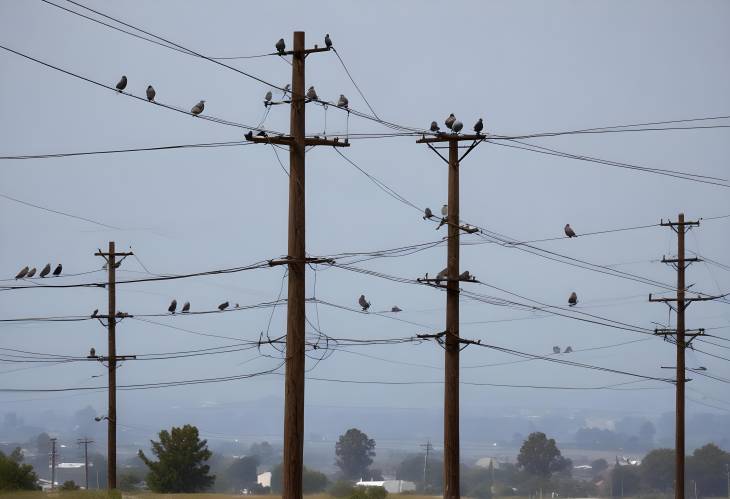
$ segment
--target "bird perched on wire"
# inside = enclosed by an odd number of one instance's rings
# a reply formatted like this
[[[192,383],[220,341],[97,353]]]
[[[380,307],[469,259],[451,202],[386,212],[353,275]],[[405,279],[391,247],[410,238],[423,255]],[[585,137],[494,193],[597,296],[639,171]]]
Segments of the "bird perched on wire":
[[[266,132],[263,129],[256,134],[256,136],[261,137],[266,137],[268,136]]]
[[[445,121],[445,124],[447,128],[452,129],[452,127],[454,123],[456,120],[455,116],[452,112],[447,118]]]
[[[116,85],[117,92],[121,92],[126,88],[127,84],[127,78],[124,74]]]
[[[483,128],[483,121],[480,117],[474,126],[473,129],[476,133],[478,135],[482,132]]]
[[[91,347],[89,353],[89,357],[96,357],[96,353],[95,348]]]
[[[170,304],[168,308],[168,312],[172,313],[170,314],[175,314],[175,313],[177,306],[177,300],[175,299],[173,299]]]
[[[53,276],[59,277],[62,272],[62,264],[59,263],[53,272]]]
[[[391,310],[391,312],[396,313],[403,311],[397,306],[393,306]]]
[[[310,86],[308,90],[307,89],[306,97],[310,100],[318,100],[318,97],[316,92],[313,86]]]
[[[251,141],[253,137],[253,131],[250,131],[243,135],[249,141]]]
[[[426,209],[425,207],[423,219],[429,219],[433,217],[433,214],[431,209],[427,207]]]
[[[362,307],[362,311],[366,311],[370,308],[371,304],[366,299],[363,293],[359,298],[358,301],[359,305]]]
[[[572,347],[571,346],[567,346],[564,351],[564,353],[572,353],[573,351]]]
[[[467,270],[466,270],[459,275],[459,280],[462,281],[468,281],[472,279],[472,277],[469,271]]]
[[[273,97],[273,96],[271,91],[267,91],[264,98],[264,102],[266,106],[269,105]]]
[[[568,300],[569,306],[575,306],[578,302],[578,298],[576,292],[572,292]]]
[[[326,34],[324,39],[326,47],[329,49],[330,48],[332,48],[332,42],[329,34]]]
[[[43,278],[47,276],[51,271],[51,266],[49,262],[41,271],[39,275],[39,277]]]
[[[16,280],[24,278],[28,273],[29,272],[29,268],[30,267],[26,266],[25,267],[21,269],[15,277]]]
[[[275,46],[278,54],[280,55],[284,55],[284,53],[286,46],[285,42],[283,38],[280,38],[277,42]]]
[[[191,109],[191,113],[195,116],[196,116],[202,113],[204,109],[205,100],[201,100]]]
[[[153,102],[155,98],[156,94],[156,92],[152,85],[148,85],[147,89],[146,90],[146,96],[148,100],[148,101]]]
[[[96,318],[98,315],[99,310],[97,309],[95,309],[92,313],[90,317],[92,318]]]
[[[31,268],[26,276],[26,278],[32,278],[36,273],[36,268],[34,267],[32,268]]]
[[[436,121],[432,121],[430,127],[430,131],[434,133],[438,133],[440,131],[440,127],[438,125]]]
[[[347,98],[342,94],[341,94],[338,101],[337,106],[341,108],[347,109],[349,104],[349,102]]]
[[[442,280],[446,280],[447,278],[448,272],[448,268],[444,268],[443,270],[436,275],[436,281],[439,282]]]
[[[181,310],[181,313],[188,313],[190,310],[190,302],[188,301],[187,303],[186,301]]]
[[[457,134],[461,131],[463,127],[463,123],[462,122],[457,120],[457,121],[454,122],[451,128],[453,132]]]
[[[228,308],[230,305],[228,301],[221,303],[218,307],[219,310],[222,311]]]
[[[559,346],[553,346],[553,352],[554,354],[558,354],[561,353],[561,350]]]
[[[575,232],[571,227],[570,224],[566,224],[564,228],[564,231],[567,237],[571,238],[573,237],[577,237],[576,233]]]

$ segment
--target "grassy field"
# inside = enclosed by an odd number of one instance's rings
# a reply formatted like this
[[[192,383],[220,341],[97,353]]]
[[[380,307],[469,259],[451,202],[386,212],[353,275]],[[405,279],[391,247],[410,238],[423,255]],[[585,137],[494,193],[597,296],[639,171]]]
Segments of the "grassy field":
[[[8,492],[4,493],[0,492],[0,498],[5,499],[91,499],[159,499],[165,498],[186,499],[230,499],[234,498],[241,499],[244,497],[251,499],[280,499],[280,496],[269,495],[255,496],[248,496],[224,494],[207,493],[191,494],[159,494],[147,492],[138,493],[124,492],[120,494],[109,495],[104,491],[90,491],[56,492],[51,493],[50,492]],[[402,497],[402,499],[433,499],[440,496],[405,495],[401,496],[397,494],[391,494],[387,497]],[[334,499],[330,495],[324,494],[305,495],[306,499]]]

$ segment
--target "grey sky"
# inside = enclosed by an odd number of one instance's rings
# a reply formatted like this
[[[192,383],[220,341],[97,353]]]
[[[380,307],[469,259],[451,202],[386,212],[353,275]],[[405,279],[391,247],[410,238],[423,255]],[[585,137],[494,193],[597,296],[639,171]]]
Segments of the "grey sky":
[[[730,6],[725,2],[460,2],[449,9],[437,2],[225,2],[88,3],[89,5],[212,57],[269,53],[280,36],[290,45],[292,30],[305,29],[309,47],[328,33],[376,112],[389,121],[424,128],[454,112],[469,128],[481,116],[489,133],[518,134],[729,114]],[[61,262],[68,273],[98,270],[103,262],[92,254],[113,239],[121,250],[130,246],[153,273],[184,273],[245,265],[286,253],[287,180],[269,146],[240,147],[1,162],[1,193],[127,229],[116,232],[0,199],[0,270],[9,279],[23,266]],[[730,214],[730,197],[724,188],[483,144],[461,166],[462,219],[521,240],[560,236],[567,222],[579,233],[655,223],[684,211],[690,219]],[[160,102],[187,108],[205,98],[207,114],[255,125],[263,114],[264,85],[213,64],[117,33],[38,1],[5,1],[0,4],[1,44],[112,86],[125,73],[132,93],[142,96],[151,82]],[[2,156],[239,140],[243,130],[195,119],[101,89],[2,51],[0,90]],[[414,210],[387,196],[333,151],[320,147],[307,154],[307,246],[311,255],[390,248],[442,237]],[[647,327],[667,319],[666,307],[645,300],[656,288],[571,267],[495,245],[464,246],[461,265],[484,281],[543,302],[562,306],[574,289],[586,311]],[[400,318],[428,325],[431,329],[319,307],[320,327],[333,337],[393,337],[443,329],[444,294],[331,268],[317,273],[317,297],[353,308],[364,292],[378,311],[401,306]],[[727,178],[728,130],[718,129],[569,136],[533,140],[538,145],[619,161]],[[131,313],[164,312],[172,298],[191,301],[195,310],[210,309],[225,300],[243,305],[277,298],[284,270],[280,267],[230,275],[120,287],[117,307]],[[446,170],[442,161],[411,137],[355,141],[345,154],[414,203],[437,210],[446,200]],[[666,227],[542,243],[541,247],[671,283],[676,274],[655,260],[674,252],[676,237]],[[533,353],[548,354],[553,345],[587,348],[643,338],[636,334],[555,317],[462,326],[462,336]],[[463,387],[463,406],[646,408],[671,411],[674,398],[671,386],[643,382],[654,391],[571,392]],[[360,353],[435,367],[397,365],[338,351],[309,374],[317,377],[386,380],[441,380],[442,350],[433,344],[361,348]],[[166,409],[198,402],[227,403],[283,395],[280,375],[251,380],[120,394],[120,408]],[[256,351],[175,360],[128,363],[119,369],[119,384],[224,376],[266,369],[277,364],[272,358],[247,361]],[[81,355],[92,345],[105,354],[105,329],[90,321],[66,324],[0,325],[0,347]],[[306,386],[309,404],[349,406],[440,407],[442,386],[352,386],[313,381]],[[463,380],[497,383],[598,386],[631,378],[538,362],[462,370]],[[81,315],[106,306],[104,290],[5,291],[0,300],[1,317]],[[118,327],[118,353],[151,353],[220,346],[226,342],[127,319]],[[573,360],[657,376],[668,375],[659,365],[673,365],[673,348],[656,338],[622,347],[574,354]],[[104,385],[103,368],[90,362],[13,371],[14,364],[0,365],[0,386],[29,388]],[[156,319],[163,324],[255,340],[268,321],[269,309],[210,316]],[[347,95],[353,108],[367,110],[333,53],[307,58],[307,80],[325,100]],[[413,278],[445,267],[445,247],[402,258],[373,260],[359,266]],[[730,219],[708,221],[688,236],[688,248],[728,264]],[[79,407],[89,402],[103,414],[106,395],[2,394],[9,407]],[[729,337],[730,309],[723,303],[697,303],[688,310],[688,327],[724,327],[712,333]],[[291,67],[274,56],[231,63],[278,85],[289,83]],[[707,293],[730,290],[730,273],[701,264],[689,268],[688,281]],[[527,317],[529,313],[464,301],[461,310],[464,323]],[[487,349],[467,348],[461,357],[464,367],[516,359]],[[705,365],[715,376],[730,377],[728,362],[689,352],[688,366]],[[712,397],[726,397],[726,384],[699,377],[689,387]],[[288,108],[273,107],[264,126],[285,132],[289,126]],[[324,131],[323,108],[308,106],[308,133]],[[349,131],[389,131],[375,123],[352,117]],[[327,130],[344,130],[344,113],[327,111]],[[284,311],[280,306],[273,317],[272,334],[284,331]],[[134,260],[126,260],[123,270],[143,270]],[[308,297],[313,295],[313,273],[308,271]],[[722,349],[705,345],[706,350],[723,355]],[[500,295],[480,286],[474,291]],[[78,279],[103,279],[102,273]]]

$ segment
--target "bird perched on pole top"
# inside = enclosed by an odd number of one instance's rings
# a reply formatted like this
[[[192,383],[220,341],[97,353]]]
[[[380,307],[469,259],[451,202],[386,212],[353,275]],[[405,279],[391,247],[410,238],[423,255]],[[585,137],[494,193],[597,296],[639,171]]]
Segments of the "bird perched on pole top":
[[[168,312],[175,314],[175,313],[177,306],[177,300],[175,299],[173,299],[168,308]]]
[[[146,90],[146,95],[147,99],[151,102],[155,100],[156,92],[152,85],[148,85],[147,89]]]
[[[453,125],[456,120],[455,116],[452,112],[447,118],[445,121],[445,125],[451,130]]]
[[[403,311],[397,305],[392,307],[391,312],[396,313]]]
[[[433,214],[431,209],[427,207],[426,209],[425,207],[423,219],[429,219],[433,217]]]
[[[316,92],[313,86],[310,86],[308,90],[307,89],[306,97],[310,100],[318,100],[318,97]]]
[[[41,271],[39,275],[39,277],[43,278],[47,276],[51,271],[51,266],[49,262]]]
[[[561,351],[560,347],[558,346],[553,346],[553,353],[555,354],[559,354]]]
[[[453,133],[457,134],[461,131],[463,127],[463,123],[462,122],[457,120],[452,125],[452,129]]]
[[[571,346],[567,346],[564,351],[564,353],[572,353],[573,351],[572,347]]]
[[[271,101],[273,97],[272,93],[271,91],[267,91],[264,98],[265,105],[268,105]]]
[[[53,275],[57,277],[58,275],[59,277],[62,272],[62,264],[59,263],[53,272]]]
[[[121,92],[126,88],[127,84],[127,78],[124,74],[116,85],[116,89],[120,92]]]
[[[284,55],[284,52],[286,47],[285,42],[283,38],[280,38],[276,44],[275,46],[278,54],[280,55]]]
[[[332,48],[332,42],[329,34],[326,34],[324,39],[326,47],[329,49],[330,48]]]
[[[96,357],[96,353],[95,348],[91,347],[89,353],[89,357]]]
[[[190,302],[188,301],[187,303],[186,301],[181,310],[181,313],[188,313],[190,310]]]
[[[230,305],[228,301],[221,303],[218,307],[219,310],[222,311],[228,308]]]
[[[359,297],[358,302],[361,307],[362,307],[362,311],[366,311],[370,308],[371,304],[366,299],[364,294],[363,294]]]
[[[566,224],[564,228],[564,231],[567,237],[571,238],[573,237],[577,237],[576,233],[574,231],[571,227],[570,224]]]
[[[92,313],[90,317],[92,318],[96,318],[98,315],[99,310],[97,309],[95,309]]]
[[[36,270],[35,266],[28,271],[26,278],[31,278],[35,275],[36,271]]]
[[[436,121],[432,121],[430,127],[430,131],[434,133],[438,133],[440,131],[440,127],[438,125]]]
[[[482,132],[483,128],[484,127],[482,118],[479,118],[475,125],[473,129],[476,133],[478,135]]]
[[[195,116],[196,116],[202,113],[204,109],[205,100],[201,100],[191,109],[191,113]]]
[[[342,94],[341,94],[338,101],[337,106],[342,108],[347,109],[349,105],[349,102],[347,98]]]
[[[578,298],[576,292],[572,292],[568,300],[569,306],[575,306],[578,302]]]
[[[27,266],[25,266],[25,267],[21,269],[15,277],[16,281],[18,279],[21,279],[25,277],[29,271],[29,267]]]

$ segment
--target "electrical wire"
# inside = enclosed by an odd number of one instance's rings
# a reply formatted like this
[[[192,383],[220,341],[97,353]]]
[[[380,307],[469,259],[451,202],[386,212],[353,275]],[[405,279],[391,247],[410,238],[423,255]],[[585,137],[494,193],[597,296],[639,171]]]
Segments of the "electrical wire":
[[[64,216],[70,218],[94,224],[106,228],[114,230],[123,230],[123,229],[92,219],[57,210],[29,202],[10,196],[6,194],[0,193],[0,197],[20,204],[38,209],[44,211]]]

